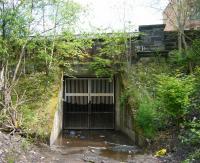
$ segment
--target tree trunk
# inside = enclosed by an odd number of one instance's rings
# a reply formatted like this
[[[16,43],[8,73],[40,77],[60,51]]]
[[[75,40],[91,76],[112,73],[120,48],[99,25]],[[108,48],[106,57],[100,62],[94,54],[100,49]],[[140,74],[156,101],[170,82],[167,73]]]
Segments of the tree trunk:
[[[186,57],[188,57],[189,53],[188,55],[188,46],[185,38],[185,34],[183,34],[182,37],[182,39],[185,51],[186,55]],[[191,75],[193,72],[193,66],[192,61],[188,58],[187,58],[188,64],[188,70]]]
[[[51,52],[51,56],[49,57],[51,57],[49,65],[49,70],[51,67],[52,63],[54,54],[55,44],[56,32],[57,20],[58,12],[59,4],[57,1],[58,4],[56,4],[56,11],[54,17],[54,27],[53,36],[52,43]]]
[[[24,54],[26,45],[26,43],[25,43],[22,48],[18,62],[16,67],[15,70],[12,81],[13,83],[15,81],[20,67]]]
[[[183,54],[182,53],[182,36],[181,31],[178,31],[178,47],[179,53]]]

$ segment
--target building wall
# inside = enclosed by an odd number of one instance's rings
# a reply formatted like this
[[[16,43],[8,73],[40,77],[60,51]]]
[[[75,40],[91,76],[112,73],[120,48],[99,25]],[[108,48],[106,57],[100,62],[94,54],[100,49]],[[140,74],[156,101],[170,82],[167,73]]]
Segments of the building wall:
[[[163,21],[165,25],[166,23],[165,29],[163,30],[168,31],[176,31],[178,26],[177,27],[176,12],[176,0],[171,0],[165,9],[163,13]],[[194,18],[186,20],[185,26],[185,30],[191,30],[196,29],[194,30],[200,29],[200,19],[198,15],[196,18]]]
[[[163,20],[164,24],[166,24],[165,28],[163,29],[166,31],[173,31],[177,30],[176,23],[177,25],[176,21],[176,17],[175,13],[173,9],[174,5],[173,4],[175,3],[171,2],[170,2],[165,9],[163,13]]]

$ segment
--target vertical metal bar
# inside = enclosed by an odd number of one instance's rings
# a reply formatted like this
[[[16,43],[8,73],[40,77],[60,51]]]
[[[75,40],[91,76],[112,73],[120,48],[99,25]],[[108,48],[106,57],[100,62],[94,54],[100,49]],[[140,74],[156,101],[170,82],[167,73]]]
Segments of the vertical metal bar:
[[[76,91],[77,87],[76,83],[77,85],[77,78],[76,81],[75,79],[73,83],[74,93],[78,93]]]
[[[104,111],[101,109],[103,109],[102,106],[102,96],[100,96],[100,102],[98,110],[100,112]],[[102,93],[102,79],[99,79],[99,86],[100,84],[99,89],[100,87],[99,93]]]
[[[94,93],[94,80],[91,80],[91,93]]]
[[[68,89],[69,87],[68,92],[71,93],[72,93],[71,89],[72,90],[71,80],[69,78],[68,80],[69,85]]]
[[[80,79],[77,79],[78,83],[77,84],[77,93],[80,93],[80,84],[79,86],[80,82]],[[77,97],[77,103],[79,107],[80,105],[79,109],[80,107],[80,110],[82,110],[80,103],[80,97]]]
[[[115,128],[115,80],[112,80],[113,86],[113,103],[112,107],[113,117],[112,124],[113,122],[112,128]],[[115,78],[114,77],[114,79],[115,79]]]
[[[91,96],[90,98],[91,90],[91,79],[88,79],[88,95],[89,99],[88,97],[88,104],[91,100]]]
[[[96,99],[96,107],[95,111],[98,111],[100,102],[99,101],[99,96],[97,96]],[[99,90],[100,84],[99,83],[99,79],[97,79],[96,82],[97,93],[101,92]]]
[[[106,110],[105,105],[105,97],[103,95],[102,100],[102,110],[105,111]],[[102,79],[102,93],[106,93],[105,90],[105,81],[106,80]]]
[[[99,79],[99,83],[100,87],[99,93],[103,93],[102,90],[102,79]]]
[[[96,96],[92,98],[94,98],[94,104],[95,104],[93,108],[94,112],[96,110],[97,106],[97,97]]]
[[[111,85],[109,81],[108,82],[108,92],[111,93]]]
[[[72,91],[70,92],[74,93],[75,93],[74,87],[75,89],[75,83],[74,85],[75,81],[76,80],[71,80],[71,87]]]
[[[91,89],[91,79],[88,79],[88,129],[89,129],[91,125],[90,123],[91,119],[90,121],[91,117],[90,115],[91,113],[91,95],[90,97]]]
[[[68,105],[69,111],[70,112],[71,112],[72,100],[71,98],[73,97],[68,97],[69,99],[69,103],[68,101],[69,107]]]
[[[113,97],[113,105],[115,100],[114,99],[114,94],[115,90],[114,92],[115,88],[115,85],[113,80],[112,79],[113,91],[112,89]]]
[[[100,93],[100,79],[98,79],[97,82],[98,93]]]
[[[82,80],[78,79],[77,78],[78,83],[77,84],[77,93],[80,93],[80,81]]]
[[[83,94],[84,92],[84,80],[81,80],[82,85],[81,90]],[[83,95],[82,99],[83,101],[84,111],[86,109],[85,106],[85,97]]]
[[[84,80],[84,93],[88,93],[88,80]]]
[[[67,87],[66,83],[66,79],[64,77],[64,88],[63,86],[64,89],[63,90],[64,94],[63,92],[64,97],[63,98],[66,103],[66,87]]]

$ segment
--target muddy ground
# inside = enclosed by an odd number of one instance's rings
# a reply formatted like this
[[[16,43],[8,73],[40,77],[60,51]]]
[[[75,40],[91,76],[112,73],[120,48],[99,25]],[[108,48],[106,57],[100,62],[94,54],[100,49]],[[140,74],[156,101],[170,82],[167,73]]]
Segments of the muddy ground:
[[[68,131],[59,137],[56,143],[51,148],[47,145],[43,144],[37,145],[32,145],[26,141],[27,140],[18,136],[10,136],[0,132],[0,163],[8,162],[10,163],[14,162],[25,163],[72,163],[85,163],[89,162],[100,163],[118,163],[122,162],[135,163],[154,163],[167,162],[167,160],[153,157],[153,155],[145,153],[143,150],[133,144],[133,142],[124,135],[120,133],[111,131],[109,132],[90,132],[72,131]]]

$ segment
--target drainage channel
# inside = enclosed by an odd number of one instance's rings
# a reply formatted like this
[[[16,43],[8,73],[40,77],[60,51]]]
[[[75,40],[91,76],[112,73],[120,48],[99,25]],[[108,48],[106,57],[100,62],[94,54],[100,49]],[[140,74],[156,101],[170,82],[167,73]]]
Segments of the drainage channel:
[[[122,162],[131,162],[132,159],[133,161],[135,156],[143,154],[142,150],[139,147],[135,146],[133,142],[125,135],[120,132],[109,130],[65,130],[59,137],[55,143],[55,147],[60,149],[59,150],[61,151],[62,155],[68,157],[70,154],[71,158],[74,154],[74,158],[81,160],[85,162],[100,162],[104,163],[109,162],[109,163]]]

